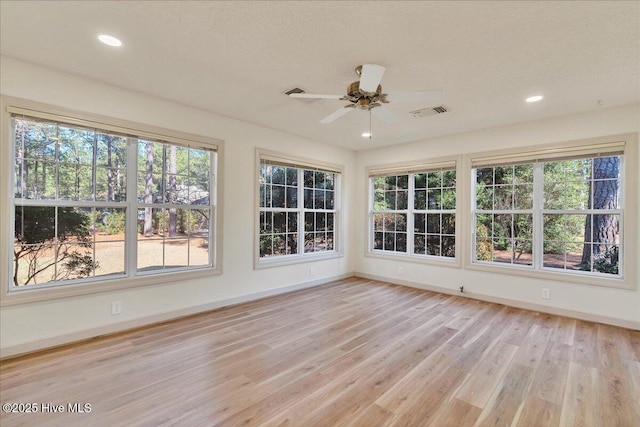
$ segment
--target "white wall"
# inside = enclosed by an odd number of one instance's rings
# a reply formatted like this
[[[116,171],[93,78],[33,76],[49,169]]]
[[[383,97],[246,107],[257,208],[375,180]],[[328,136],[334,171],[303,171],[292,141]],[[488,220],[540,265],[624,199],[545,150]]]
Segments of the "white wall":
[[[65,340],[85,337],[89,331],[107,332],[135,324],[138,318],[159,319],[163,313],[184,313],[209,305],[248,295],[257,295],[298,284],[312,284],[354,272],[350,237],[345,238],[344,257],[282,267],[253,270],[254,172],[255,147],[259,147],[307,158],[311,152],[318,161],[344,165],[344,223],[353,223],[354,173],[355,156],[353,152],[202,111],[66,74],[38,67],[8,58],[1,57],[0,89],[2,94],[86,112],[217,138],[224,140],[223,215],[223,275],[169,284],[150,286],[51,301],[0,307],[0,348],[4,357],[16,350],[32,350],[44,344],[57,344]],[[123,311],[121,315],[111,316],[110,310],[112,300],[122,300]],[[310,278],[309,266],[314,266],[315,276]],[[8,186],[3,184],[2,198]],[[0,275],[3,279],[8,276],[3,271]],[[4,235],[0,240],[7,241]]]
[[[365,256],[367,238],[364,225],[355,228],[356,237],[352,246],[356,257],[356,271],[374,277],[381,277],[397,283],[404,283],[419,287],[435,286],[455,291],[461,286],[468,292],[491,299],[503,298],[524,306],[538,305],[552,312],[563,312],[584,313],[590,315],[585,317],[603,320],[620,319],[617,323],[640,328],[640,290],[622,290],[590,285],[552,281],[509,275],[383,259]],[[356,187],[362,189],[367,187],[365,170],[367,166],[470,153],[514,147],[539,145],[640,131],[640,105],[604,110],[495,128],[395,146],[387,148],[373,149],[358,153],[356,165]],[[356,218],[367,221],[366,191],[359,190],[356,194]],[[541,287],[550,288],[551,300],[541,300]],[[640,189],[638,183],[627,182],[634,190],[636,197],[640,198]],[[640,264],[640,256],[636,253],[631,255],[629,262]],[[636,227],[639,234],[635,236],[626,236],[627,239],[640,239],[640,227]],[[637,216],[626,220],[638,224],[639,220]],[[404,274],[399,276],[398,266],[403,266]]]

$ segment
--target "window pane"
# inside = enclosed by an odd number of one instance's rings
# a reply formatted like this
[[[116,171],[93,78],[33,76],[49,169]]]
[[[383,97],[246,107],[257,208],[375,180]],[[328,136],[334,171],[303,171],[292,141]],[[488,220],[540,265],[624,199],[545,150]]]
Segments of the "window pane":
[[[493,193],[494,187],[490,186],[485,186],[484,183],[480,183],[476,188],[476,208],[480,210],[489,210],[493,209]]]
[[[278,185],[272,185],[272,207],[277,208],[285,208],[285,187]]]
[[[290,212],[286,215],[288,216],[287,223],[287,232],[292,233],[293,233],[297,232],[298,222],[298,213],[296,212]]]
[[[414,253],[417,254],[425,254],[426,248],[426,236],[423,234],[415,234],[414,237]]]
[[[442,197],[441,193],[442,189],[437,189],[433,190],[428,190],[427,195],[427,209],[436,210],[438,210],[442,208],[441,201],[441,197]]]
[[[455,256],[455,237],[451,236],[442,236],[441,243],[442,241],[441,252],[441,256],[454,258]]]
[[[426,216],[427,220],[427,232],[430,233],[438,233],[438,235],[441,231],[440,214],[429,214]]]
[[[260,254],[261,257],[271,256],[273,254],[272,241],[272,236],[270,235],[261,235],[259,240],[260,240],[259,244]]]
[[[404,190],[402,190],[395,193],[397,194],[396,205],[396,209],[400,210],[404,210],[407,209],[408,205],[408,191]]]
[[[313,209],[313,196],[314,194],[312,189],[305,189],[304,192],[304,208],[307,209]]]
[[[96,182],[95,201],[104,201],[115,202],[126,201],[126,170],[113,168],[104,168],[100,167],[95,169],[96,177]]]
[[[91,131],[81,129],[77,129],[63,126],[59,126],[58,133],[58,144],[59,150],[58,157],[61,162],[66,162],[75,164],[90,165],[94,164],[94,157],[95,133]]]
[[[285,234],[274,234],[272,238],[273,238],[273,255],[286,255],[286,244],[287,238]]]
[[[305,218],[304,229],[306,231],[313,231],[315,227],[315,222],[314,224],[315,216],[313,212],[305,212],[304,217]]]
[[[514,209],[519,210],[528,210],[532,209],[533,205],[533,186],[529,184],[525,184],[523,185],[515,185],[513,189],[513,197]]]
[[[297,186],[298,180],[298,170],[295,168],[287,168],[286,171],[286,184],[289,186]]]
[[[486,186],[492,186],[493,184],[493,168],[481,168],[476,170],[476,182],[479,184],[483,183]]]
[[[297,244],[298,246],[297,237],[297,233],[290,233],[292,234],[287,234],[287,254],[296,254],[297,252]]]
[[[406,232],[407,228],[407,215],[405,214],[395,214],[395,219],[396,231],[399,231]]]
[[[314,233],[305,233],[304,236],[304,251],[305,253],[309,253],[314,252],[314,237],[315,239]]]
[[[442,208],[445,209],[455,209],[456,205],[456,189],[454,188],[444,188],[442,192]]]
[[[455,214],[442,214],[441,221],[442,219],[442,227],[441,232],[442,234],[455,235]]]
[[[272,183],[275,184],[284,185],[286,181],[285,170],[285,168],[280,166],[274,166],[272,170]]]
[[[526,265],[531,266],[533,262],[532,255],[532,240],[517,239],[513,241],[514,257],[514,264]]]
[[[425,210],[426,208],[426,190],[417,190],[413,193],[415,194],[414,203],[414,209],[419,210]]]
[[[321,190],[314,190],[314,209],[325,209],[325,191]]]
[[[443,174],[443,187],[456,187],[456,171],[454,170],[447,170],[442,172]]]
[[[273,232],[272,217],[273,213],[271,212],[260,212],[260,233],[263,234],[270,234]]]
[[[425,218],[426,218],[425,214],[414,214],[414,231],[418,233],[425,233]]]
[[[440,256],[440,236],[436,235],[427,235],[426,253],[427,255]]]
[[[390,210],[395,210],[396,208],[396,192],[394,191],[385,191],[385,205],[383,209]]]
[[[491,239],[484,237],[480,237],[476,239],[476,259],[480,261],[493,261],[493,247]]]
[[[442,173],[438,171],[439,172],[429,172],[427,175],[427,184],[429,188],[441,188],[442,186]]]
[[[406,233],[402,232],[398,232],[400,233],[396,233],[396,241],[395,243],[397,252],[406,252],[406,243],[407,245],[406,238]]]
[[[377,231],[383,231],[384,229],[383,224],[384,226],[384,214],[375,214],[373,215],[374,221],[374,230]]]
[[[501,185],[494,187],[494,210],[508,210],[513,209],[513,187],[510,185]]]
[[[23,190],[23,196],[29,199],[56,199],[56,167],[55,163],[28,160],[22,163],[23,169],[21,172],[21,186]]]
[[[382,250],[383,248],[383,238],[384,240],[383,233],[381,232],[375,232],[374,235],[374,244],[373,242],[374,247],[373,248],[377,250]]]
[[[297,200],[298,188],[296,187],[286,187],[286,207],[289,208],[297,208]]]
[[[287,223],[286,225],[287,216],[286,212],[274,212],[273,215],[273,232],[277,234],[278,233],[283,233],[287,231]]]
[[[495,166],[494,169],[494,185],[508,184],[512,184],[514,180],[514,175],[513,166]]]
[[[316,212],[315,215],[315,231],[326,231],[326,213],[320,212]]]

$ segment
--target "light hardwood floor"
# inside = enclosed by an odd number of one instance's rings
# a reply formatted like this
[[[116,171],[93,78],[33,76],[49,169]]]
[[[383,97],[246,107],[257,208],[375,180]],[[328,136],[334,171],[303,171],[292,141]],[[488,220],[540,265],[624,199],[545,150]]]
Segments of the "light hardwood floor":
[[[176,425],[181,426],[408,426],[567,426],[640,427],[640,332],[356,278],[307,290],[256,301],[2,362],[0,370],[1,403],[38,403],[39,414],[1,413],[2,427],[17,425],[92,426]],[[90,403],[91,413],[68,413],[67,403]],[[65,413],[42,413],[41,403],[64,405]]]

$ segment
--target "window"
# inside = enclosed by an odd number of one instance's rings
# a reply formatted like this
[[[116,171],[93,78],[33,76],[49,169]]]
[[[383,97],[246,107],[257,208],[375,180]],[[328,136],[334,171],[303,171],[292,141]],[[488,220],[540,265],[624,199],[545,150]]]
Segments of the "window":
[[[399,173],[385,173],[385,169],[369,171],[371,192],[370,207],[370,254],[403,254],[422,259],[454,260],[456,256],[456,175],[455,162],[449,162],[443,165],[426,166],[422,169],[406,170]]]
[[[311,164],[290,163],[282,159],[260,154],[258,175],[259,187],[259,207],[258,250],[260,262],[267,262],[277,259],[291,260],[297,258],[323,254],[328,255],[337,254],[337,225],[340,173],[335,167],[331,169]]]
[[[215,173],[217,158],[216,145],[209,146],[191,140],[136,131],[132,129],[73,117],[9,107],[12,139],[11,210],[11,231],[14,237],[9,265],[9,294],[29,289],[56,288],[71,284],[92,284],[96,286],[110,279],[134,279],[140,276],[205,269],[212,270],[215,266]],[[128,280],[126,286],[136,282]]]
[[[474,230],[473,263],[510,265],[522,269],[586,277],[623,279],[624,248],[630,247],[624,240],[624,177],[625,143],[611,143],[591,148],[572,145],[565,148],[555,147],[553,151],[525,154],[510,161],[485,159],[475,160],[476,166],[472,169],[474,190],[473,215]]]

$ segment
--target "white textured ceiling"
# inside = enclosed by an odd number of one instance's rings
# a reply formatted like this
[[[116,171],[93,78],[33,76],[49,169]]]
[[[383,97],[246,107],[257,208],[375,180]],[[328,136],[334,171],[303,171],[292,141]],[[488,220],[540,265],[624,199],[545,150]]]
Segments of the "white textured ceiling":
[[[0,1],[1,54],[59,70],[316,140],[357,150],[596,109],[599,99],[605,108],[640,102],[640,2],[552,1],[518,2],[381,2],[320,2],[263,2],[148,1],[108,2]],[[345,101],[325,100],[306,101],[287,98],[281,92],[297,86],[314,93],[343,94],[348,84],[358,79],[352,69],[366,62],[387,67],[382,83],[385,92],[443,89],[447,114],[422,118],[411,117],[409,112],[429,105],[389,104],[398,121],[390,126],[373,118],[374,140],[368,141],[359,136],[368,126],[368,112],[356,111],[326,126],[317,121],[344,105]],[[121,49],[108,48],[96,41],[98,32],[117,36],[125,43]],[[541,103],[525,104],[524,97],[540,93],[546,97]]]

